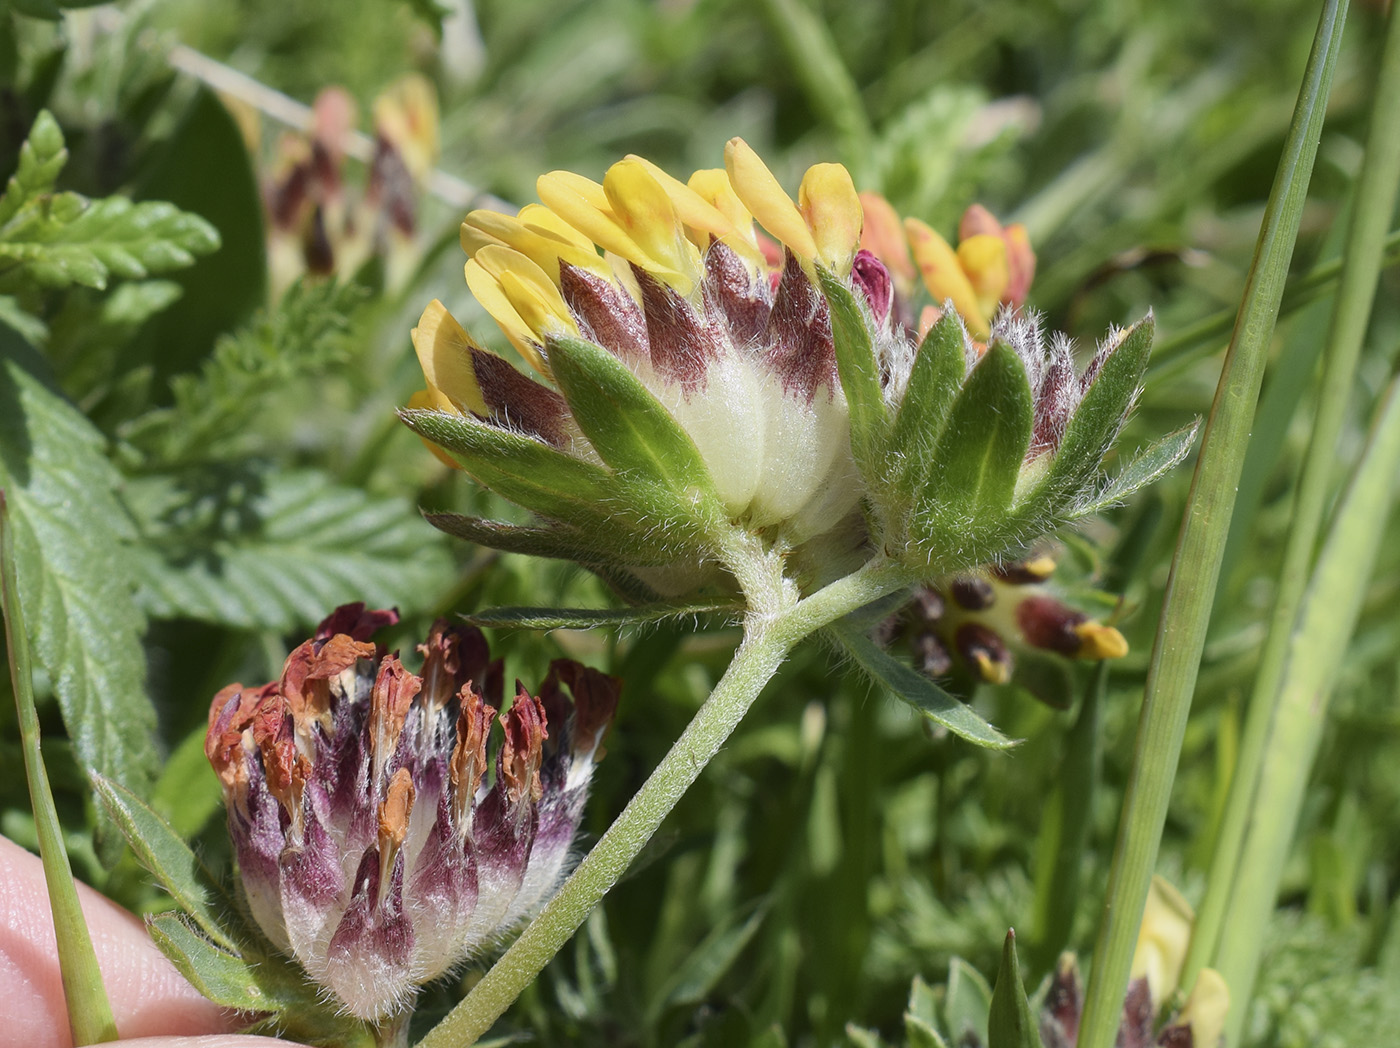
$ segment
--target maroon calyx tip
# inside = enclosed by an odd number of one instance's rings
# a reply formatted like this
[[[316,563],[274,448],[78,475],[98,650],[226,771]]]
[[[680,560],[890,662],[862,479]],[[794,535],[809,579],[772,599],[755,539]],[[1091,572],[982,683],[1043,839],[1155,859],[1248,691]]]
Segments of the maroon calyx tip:
[[[362,601],[339,606],[318,625],[313,640],[326,641],[338,634],[345,634],[357,641],[369,641],[377,631],[397,624],[401,620],[397,609],[369,610]]]
[[[894,296],[893,280],[886,266],[868,249],[860,249],[853,260],[851,278],[854,285],[863,295],[877,326],[883,326],[890,315]]]

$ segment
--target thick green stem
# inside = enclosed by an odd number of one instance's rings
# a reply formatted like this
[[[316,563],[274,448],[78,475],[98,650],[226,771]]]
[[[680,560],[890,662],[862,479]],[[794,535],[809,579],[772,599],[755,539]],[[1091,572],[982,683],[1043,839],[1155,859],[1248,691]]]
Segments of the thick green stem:
[[[696,778],[729,737],[792,648],[815,630],[913,581],[904,570],[880,559],[805,599],[751,610],[745,620],[744,636],[733,660],[708,699],[645,783],[552,900],[460,1004],[420,1042],[420,1048],[464,1048],[481,1037],[568,940],[625,871]],[[763,572],[754,571],[755,585]]]
[[[23,622],[17,586],[14,539],[3,491],[0,491],[0,598],[26,774],[55,931],[59,965],[73,1044],[82,1045],[117,1040],[118,1034],[72,876],[51,789],[43,763],[38,719],[34,702],[28,640]]]
[[[1346,11],[1346,0],[1328,0],[1324,7],[1276,181],[1272,189],[1237,323],[1210,415],[1169,579],[1147,678],[1132,767],[1125,798],[1079,1038],[1079,1048],[1110,1048],[1115,1042],[1135,944],[1157,856],[1195,684],[1248,435],[1321,130]]]
[[[1288,645],[1287,661],[1263,760],[1248,829],[1227,903],[1228,918],[1219,944],[1216,965],[1230,988],[1233,1004],[1226,1023],[1226,1046],[1238,1044],[1257,971],[1265,930],[1274,910],[1279,886],[1317,748],[1324,731],[1330,697],[1348,647],[1389,518],[1400,461],[1400,381],[1393,381],[1357,471],[1338,509]]]
[[[1384,230],[1393,209],[1400,176],[1400,123],[1394,119],[1394,99],[1400,98],[1400,19],[1391,14],[1376,92],[1366,153],[1359,179],[1340,285],[1334,308],[1319,400],[1291,522],[1268,638],[1261,659],[1249,705],[1240,755],[1212,859],[1205,898],[1199,911],[1182,978],[1182,988],[1190,988],[1198,971],[1212,959],[1235,882],[1236,866],[1248,823],[1256,817],[1255,790],[1274,718],[1285,663],[1336,470],[1335,455],[1376,290],[1384,247]]]

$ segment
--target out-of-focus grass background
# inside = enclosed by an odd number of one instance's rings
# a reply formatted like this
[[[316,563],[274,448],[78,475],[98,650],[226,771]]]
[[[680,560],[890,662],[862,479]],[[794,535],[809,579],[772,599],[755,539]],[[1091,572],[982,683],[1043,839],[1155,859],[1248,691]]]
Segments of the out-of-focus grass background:
[[[307,104],[329,84],[349,90],[367,127],[373,99],[407,71],[425,74],[439,94],[442,169],[513,203],[530,202],[536,174],[562,167],[599,178],[609,162],[636,151],[676,174],[721,164],[724,141],[743,135],[791,188],[809,163],[831,159],[949,237],[971,201],[1027,224],[1040,263],[1030,302],[1084,345],[1153,308],[1166,347],[1196,322],[1237,304],[1313,30],[1316,6],[1299,0],[943,2],[908,0],[451,0],[307,2],[167,0],[69,13],[63,23],[0,13],[0,170],[9,171],[37,110],[52,108],[73,152],[61,184],[85,193],[171,200],[219,227],[223,248],[165,281],[18,295],[36,363],[93,424],[116,471],[122,519],[77,522],[115,535],[135,596],[127,643],[140,651],[132,701],[109,695],[92,715],[135,719],[148,693],[156,712],[145,790],[215,866],[229,862],[217,786],[200,750],[208,700],[224,683],[275,677],[286,650],[339,601],[397,604],[406,620],[392,639],[407,646],[436,615],[498,604],[599,605],[605,589],[578,570],[451,544],[419,519],[416,507],[514,511],[441,467],[391,415],[421,383],[406,334],[427,300],[440,296],[487,343],[503,345],[465,293],[454,206],[421,194],[406,276],[371,262],[341,282],[270,295],[259,187],[277,175],[277,123],[244,124],[161,57],[178,40]],[[1027,741],[1007,755],[928,735],[903,706],[844,677],[815,645],[790,662],[630,875],[508,1017],[508,1028],[547,1045],[840,1045],[849,1021],[896,1038],[912,977],[940,983],[957,955],[991,977],[1008,926],[1034,939],[1037,840],[1074,714],[1049,710],[1012,684],[973,697],[1001,728]],[[1400,875],[1399,542],[1389,542],[1373,579],[1290,863],[1249,1033],[1258,1045],[1384,1044],[1399,1024]],[[1328,318],[1325,299],[1287,313],[1276,343],[1304,363],[1268,376],[1160,862],[1162,871],[1197,898],[1266,615],[1311,407],[1312,363]],[[1119,594],[1132,653],[1112,667],[1104,711],[1103,764],[1079,893],[1049,903],[1074,913],[1070,946],[1092,942],[1161,588],[1189,477],[1185,468],[1068,543],[1066,571]],[[589,812],[589,831],[600,832],[669,745],[722,671],[736,636],[692,633],[687,624],[621,635],[498,634],[511,673],[531,683],[560,649],[624,675],[627,687]],[[1360,2],[1351,15],[1294,268],[1301,275],[1334,256],[1360,152],[1383,12]],[[47,748],[78,873],[136,909],[165,905],[96,826],[51,681],[40,680]],[[1125,448],[1207,411],[1225,336],[1157,360]],[[1359,437],[1400,339],[1400,278],[1385,275],[1348,430]],[[0,776],[0,830],[27,844],[34,834],[18,775]],[[0,707],[3,766],[19,766],[9,695]],[[456,984],[431,994],[417,1030],[461,994]],[[1032,985],[1055,958],[1031,951]]]

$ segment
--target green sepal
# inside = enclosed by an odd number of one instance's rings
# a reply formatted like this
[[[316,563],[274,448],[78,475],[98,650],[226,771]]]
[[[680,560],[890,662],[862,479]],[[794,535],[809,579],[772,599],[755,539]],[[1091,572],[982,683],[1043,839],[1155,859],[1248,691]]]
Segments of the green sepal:
[[[904,397],[894,422],[891,444],[891,461],[896,471],[895,487],[910,497],[923,485],[935,460],[935,452],[949,413],[968,371],[962,323],[954,312],[949,311],[932,326],[918,348],[910,373]]]
[[[862,632],[838,621],[827,628],[826,633],[841,646],[869,677],[915,709],[922,716],[970,742],[990,749],[1008,749],[1015,744],[967,705],[926,677],[900,662],[884,651]]]
[[[1045,473],[1024,502],[1035,515],[1061,516],[1097,477],[1102,462],[1116,439],[1136,397],[1150,355],[1155,324],[1150,314],[1122,334],[1118,344],[1108,355],[1074,412]]]
[[[938,1013],[939,995],[917,974],[912,980],[908,1003],[904,1017],[906,1048],[948,1048],[948,1044],[938,1029]]]
[[[884,473],[887,459],[886,451],[890,430],[890,417],[882,394],[879,365],[876,359],[867,315],[846,283],[824,267],[818,266],[817,272],[829,309],[838,375],[848,404],[851,448],[856,463],[866,477],[877,477]]]
[[[468,473],[485,486],[527,509],[585,532],[608,531],[644,535],[662,529],[679,547],[689,538],[693,547],[699,537],[686,517],[676,518],[676,497],[653,482],[625,478],[524,435],[507,431],[473,418],[424,409],[404,409],[399,413],[404,422],[421,436],[447,451]]]
[[[1001,546],[1011,502],[1032,434],[1034,408],[1032,395],[1022,361],[1012,347],[999,341],[991,346],[973,369],[950,408],[945,428],[937,443],[928,479],[920,493],[911,518],[911,533],[924,554],[937,558],[951,553],[982,558],[979,539],[996,535],[996,544]]]
[[[1199,419],[1154,442],[1139,452],[1091,499],[1075,507],[1071,519],[1095,513],[1117,504],[1139,489],[1153,482],[1174,467],[1186,457],[1194,445],[1200,423]]]
[[[629,534],[620,541],[608,541],[617,537],[616,529],[597,529],[586,532],[563,524],[519,525],[450,513],[424,513],[425,519],[436,528],[457,538],[500,551],[556,559],[564,559],[586,564],[609,564],[638,567],[661,566],[671,563],[675,558],[666,548]]]
[[[653,624],[667,620],[717,614],[737,617],[743,613],[742,605],[733,600],[712,600],[696,602],[647,604],[629,608],[611,609],[579,609],[536,607],[502,607],[462,616],[468,624],[480,627],[543,630],[566,629],[588,630],[600,627],[621,627]]]
[[[992,997],[988,1025],[988,1048],[1043,1048],[1036,1019],[1031,1011],[1020,973],[1015,944],[1015,933],[1013,929],[1006,935],[1001,963]]]
[[[150,872],[163,890],[198,924],[201,931],[218,946],[236,949],[241,938],[232,901],[217,887],[215,878],[183,840],[165,820],[125,787],[95,773],[90,776],[97,796],[130,845],[139,862]]]
[[[269,958],[246,959],[236,952],[222,948],[203,936],[184,914],[164,913],[147,919],[148,931],[155,943],[186,979],[208,999],[222,1006],[249,1012],[277,1012],[293,1007],[307,1006],[314,1002],[315,990],[282,962]]]
[[[680,506],[692,504],[703,512],[718,513],[718,500],[710,474],[693,440],[668,411],[615,355],[585,340],[571,337],[550,338],[547,351],[552,373],[580,428],[605,462],[627,479],[646,478],[676,494]]]
[[[948,978],[943,1002],[944,1026],[954,1044],[963,1044],[970,1033],[978,1044],[986,1044],[992,996],[992,989],[980,972],[960,957],[955,956],[950,960]]]

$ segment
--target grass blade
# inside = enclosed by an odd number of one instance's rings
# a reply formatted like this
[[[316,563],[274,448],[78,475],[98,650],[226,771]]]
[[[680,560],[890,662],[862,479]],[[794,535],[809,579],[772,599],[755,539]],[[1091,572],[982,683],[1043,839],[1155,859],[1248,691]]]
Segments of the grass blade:
[[[34,702],[28,641],[18,597],[15,552],[3,491],[0,491],[0,599],[26,772],[54,924],[61,975],[73,1042],[82,1045],[115,1040],[118,1035],[88,929],[85,923],[63,841],[63,835],[41,753],[39,724]]]
[[[1209,963],[1226,917],[1226,903],[1234,888],[1236,864],[1248,822],[1259,810],[1253,796],[1270,733],[1293,633],[1336,468],[1335,458],[1381,268],[1385,225],[1394,207],[1400,176],[1400,125],[1394,118],[1393,98],[1400,97],[1400,19],[1391,14],[1375,97],[1365,160],[1360,173],[1342,274],[1324,355],[1323,381],[1289,531],[1270,627],[1248,708],[1240,753],[1212,861],[1208,884],[1183,974],[1183,986],[1189,987],[1199,969]],[[1246,998],[1236,995],[1242,1009]]]
[[[1205,433],[1172,566],[1146,682],[1132,769],[1125,798],[1079,1038],[1079,1048],[1109,1048],[1115,1041],[1134,948],[1156,860],[1198,670],[1237,485],[1247,447],[1249,431],[1318,144],[1345,20],[1346,0],[1327,0],[1323,9],[1294,115],[1265,215],[1240,310]]]

